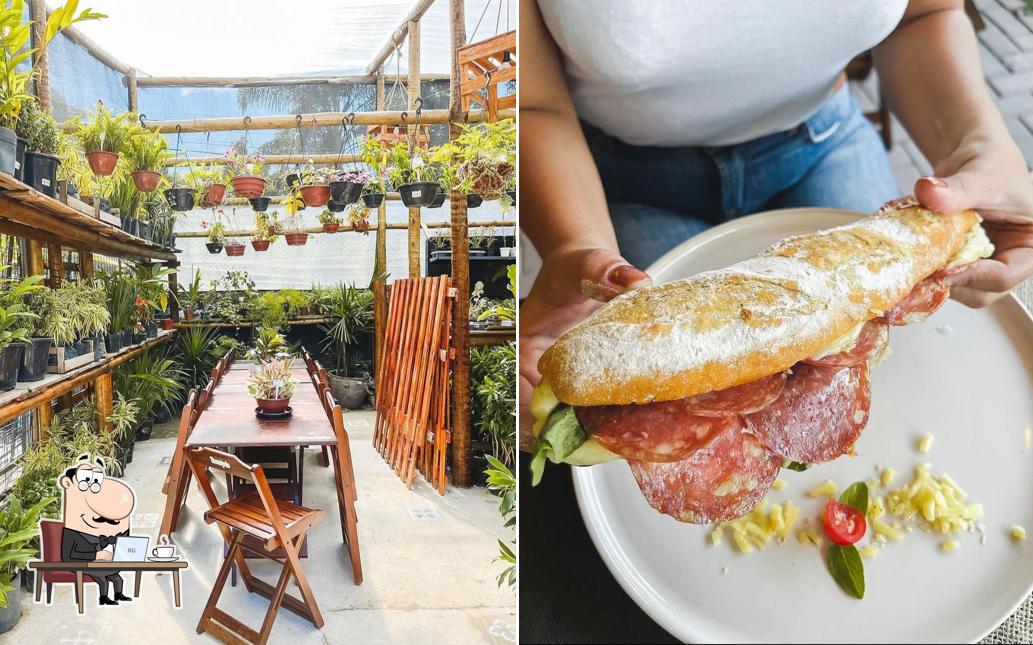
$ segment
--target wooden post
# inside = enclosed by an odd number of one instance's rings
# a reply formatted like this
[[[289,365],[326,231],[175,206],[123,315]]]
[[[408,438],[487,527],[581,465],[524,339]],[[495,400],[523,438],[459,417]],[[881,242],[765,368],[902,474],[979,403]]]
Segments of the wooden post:
[[[471,486],[471,436],[469,316],[470,279],[469,272],[468,216],[465,196],[453,190],[450,201],[451,211],[452,280],[457,291],[453,321],[453,342],[456,354],[453,369],[452,462],[452,480],[454,485],[464,487]],[[456,52],[466,42],[464,0],[449,0],[451,65],[450,70],[450,95],[449,104],[450,138],[460,135],[459,124],[463,118],[459,78],[459,66]]]
[[[50,271],[50,277],[48,286],[53,289],[59,288],[63,279],[64,270],[62,253],[60,244],[48,243],[48,263]]]
[[[386,93],[384,72],[382,68],[378,72],[376,78],[376,107],[377,111],[381,111],[385,109],[384,102],[385,104],[385,97]]]
[[[53,407],[52,403],[49,399],[35,409],[35,416],[37,424],[37,437],[39,441],[45,440],[48,435],[53,416]]]
[[[52,106],[49,83],[49,68],[47,52],[37,50],[33,55],[34,63],[38,70],[35,81],[36,95],[43,110],[49,114],[52,110]],[[44,0],[31,0],[30,7],[30,15],[33,21],[32,30],[32,47],[38,48],[38,44],[43,40],[47,19],[47,11]]]
[[[26,266],[28,275],[45,275],[45,269],[43,261],[42,245],[36,240],[32,239],[27,239],[27,247]]]
[[[374,282],[374,360],[375,366],[379,365],[383,348],[384,337],[387,320],[386,283],[381,279]],[[387,236],[386,209],[386,203],[382,202],[378,209],[375,249],[375,266],[386,270],[386,240]]]
[[[178,290],[178,272],[174,270],[179,267],[179,263],[175,261],[165,262],[167,268],[173,269],[173,272],[168,275],[169,303],[169,313],[174,321],[179,321]]]
[[[97,428],[106,432],[111,430],[111,425],[107,418],[112,414],[113,408],[112,397],[113,397],[112,374],[109,370],[97,377],[94,386],[95,403],[97,412]]]
[[[408,47],[409,51],[408,68],[408,110],[415,110],[420,93],[420,20],[410,20],[408,24]],[[419,278],[421,274],[421,211],[420,207],[409,207],[408,232],[408,262],[410,278]]]
[[[92,279],[94,276],[94,260],[92,252],[91,250],[79,248],[78,250],[80,273],[80,279]]]
[[[126,76],[127,87],[128,91],[128,103],[129,111],[134,112],[138,112],[138,95],[137,72],[136,68],[130,67]]]

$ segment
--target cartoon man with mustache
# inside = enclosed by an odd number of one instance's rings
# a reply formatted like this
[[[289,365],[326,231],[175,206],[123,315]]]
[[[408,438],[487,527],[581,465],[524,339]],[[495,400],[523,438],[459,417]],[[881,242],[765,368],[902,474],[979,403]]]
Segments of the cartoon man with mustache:
[[[64,526],[61,543],[62,561],[111,561],[117,537],[129,535],[131,513],[135,505],[135,495],[132,489],[119,479],[105,477],[105,463],[98,457],[91,464],[88,455],[82,455],[77,464],[68,469],[58,480],[64,491],[63,510]],[[98,583],[100,596],[99,605],[118,605],[120,601],[131,601],[130,597],[123,594],[123,579],[116,569],[108,570],[90,570],[88,575]],[[108,598],[109,582],[114,586],[114,598]]]

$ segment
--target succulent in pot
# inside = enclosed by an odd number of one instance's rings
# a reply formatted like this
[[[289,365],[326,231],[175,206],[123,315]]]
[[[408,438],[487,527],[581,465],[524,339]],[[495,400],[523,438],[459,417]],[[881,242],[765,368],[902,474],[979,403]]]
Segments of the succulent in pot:
[[[326,209],[319,214],[318,221],[323,227],[324,232],[329,233],[337,233],[343,220],[328,209]]]
[[[301,184],[299,190],[302,198],[307,206],[314,207],[320,207],[325,206],[330,199],[331,195],[329,183],[332,172],[328,169],[318,169],[310,167],[301,174]]]
[[[250,155],[237,152],[236,149],[231,149],[224,155],[224,159],[233,176],[230,182],[234,192],[237,196],[248,198],[261,197],[265,189],[266,179],[262,176],[265,166],[262,155]]]
[[[295,382],[291,370],[293,360],[289,358],[281,358],[260,364],[250,375],[248,379],[248,390],[250,395],[254,397],[260,413],[275,415],[286,413],[295,388]]]
[[[365,185],[371,178],[369,171],[362,169],[351,169],[336,172],[329,184],[332,200],[343,205],[352,203],[358,200]]]

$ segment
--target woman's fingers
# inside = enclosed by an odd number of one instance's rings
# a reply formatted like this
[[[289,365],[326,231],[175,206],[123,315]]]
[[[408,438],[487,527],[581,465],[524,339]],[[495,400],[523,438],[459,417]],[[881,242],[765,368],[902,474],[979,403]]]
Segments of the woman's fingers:
[[[627,290],[651,284],[651,280],[647,274],[626,262],[621,256],[604,249],[595,249],[584,255],[581,261],[582,265],[580,273],[580,293],[586,297],[602,302],[608,301]]]
[[[991,258],[977,261],[964,271],[950,278],[952,286],[951,293],[953,298],[971,307],[982,307],[1000,298],[1025,278],[1033,273],[1033,248],[1022,246],[1000,249]]]
[[[981,204],[980,183],[973,180],[969,173],[963,171],[948,177],[941,177],[929,176],[921,177],[915,182],[914,191],[915,199],[927,209],[948,213],[956,212],[970,208],[976,208]]]

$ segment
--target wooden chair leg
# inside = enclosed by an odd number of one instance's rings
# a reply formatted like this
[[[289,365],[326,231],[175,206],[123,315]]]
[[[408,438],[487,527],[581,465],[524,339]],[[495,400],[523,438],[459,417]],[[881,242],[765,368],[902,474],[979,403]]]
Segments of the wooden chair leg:
[[[330,467],[330,459],[327,446],[322,446],[321,461],[321,465],[324,467]]]
[[[48,605],[52,603],[52,597],[53,583],[46,583],[46,589],[47,603]]]
[[[324,622],[321,614],[306,576],[300,562],[299,555],[301,541],[304,539],[304,534],[297,536],[282,547],[286,557],[286,562],[297,581],[297,585],[302,596],[303,602],[311,615],[312,623],[318,628],[323,628]]]
[[[204,633],[214,611],[225,584],[227,576],[237,554],[239,549],[239,545],[243,537],[243,533],[239,532],[233,536],[227,555],[214,583],[212,591],[203,611],[199,622],[196,628],[198,634]]]
[[[347,509],[346,529],[348,546],[353,570],[353,580],[356,585],[361,585],[363,581],[361,559],[357,529],[357,518],[353,504],[350,500],[345,502]]]
[[[265,642],[268,638],[282,602],[291,576],[291,570],[289,564],[285,562],[282,569],[276,588],[270,599],[270,603],[263,621],[262,626],[259,632],[260,638],[260,642]]]
[[[41,571],[35,571],[35,602],[40,602],[42,593],[43,575]]]

